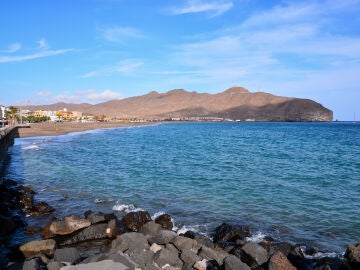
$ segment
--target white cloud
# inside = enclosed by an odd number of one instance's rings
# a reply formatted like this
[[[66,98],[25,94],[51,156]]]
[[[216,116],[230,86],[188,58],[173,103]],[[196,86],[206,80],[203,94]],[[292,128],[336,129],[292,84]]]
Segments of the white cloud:
[[[110,42],[119,43],[123,43],[125,40],[130,39],[140,39],[145,38],[145,34],[144,36],[138,29],[130,27],[108,27],[110,28],[103,29],[102,28],[101,33],[104,39]]]
[[[39,46],[38,45],[38,49],[44,49],[44,50],[49,48],[49,44],[47,42],[45,38],[42,38],[37,42]]]
[[[104,68],[88,72],[80,77],[83,78],[87,78],[99,76],[103,76],[110,75],[115,73],[122,74],[128,74],[126,75],[133,73],[135,70],[144,65],[144,63],[140,61],[126,60],[121,62],[114,66]]]
[[[212,17],[218,16],[224,13],[229,10],[233,7],[233,3],[230,1],[214,1],[192,0],[188,0],[185,6],[181,7],[174,7],[170,9],[170,13],[174,15],[178,15],[191,13],[208,12],[213,12]]]
[[[5,53],[14,53],[21,49],[21,44],[19,43],[12,43],[14,44],[10,44],[7,50],[0,51],[0,52]]]
[[[107,100],[120,99],[121,97],[121,95],[119,93],[111,91],[112,90],[104,90],[104,91],[100,93],[96,93],[94,92],[87,95],[87,99],[91,101],[103,101]]]
[[[73,49],[63,49],[59,50],[47,50],[26,55],[14,56],[0,56],[0,63],[16,62],[20,62],[34,59],[47,57],[57,55],[63,54],[75,50]]]

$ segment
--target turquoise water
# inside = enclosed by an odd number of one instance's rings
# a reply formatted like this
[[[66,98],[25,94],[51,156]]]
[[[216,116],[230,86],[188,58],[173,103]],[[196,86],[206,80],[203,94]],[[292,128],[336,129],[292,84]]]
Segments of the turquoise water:
[[[249,225],[255,236],[269,235],[279,240],[316,246],[322,250],[340,253],[344,251],[345,246],[360,241],[360,125],[348,123],[175,123],[141,127],[108,129],[59,136],[17,139],[10,151],[11,159],[6,172],[6,177],[23,182],[38,191],[37,199],[47,201],[57,209],[56,216],[60,217],[70,213],[80,214],[89,209],[110,212],[115,209],[119,215],[136,208],[146,209],[153,215],[160,212],[167,212],[173,216],[177,227],[182,230],[189,228],[210,235],[214,228],[224,222]],[[29,218],[29,224],[39,222],[37,218]]]

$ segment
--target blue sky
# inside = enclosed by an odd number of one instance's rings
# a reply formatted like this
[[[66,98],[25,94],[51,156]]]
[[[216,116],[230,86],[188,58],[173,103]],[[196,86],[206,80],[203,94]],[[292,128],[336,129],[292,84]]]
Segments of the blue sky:
[[[34,1],[2,0],[0,4],[0,103],[6,105],[47,104],[61,101],[78,103],[83,102],[96,103],[116,98],[123,98],[147,93],[153,90],[164,92],[178,87],[191,91],[217,93],[233,86],[244,86],[252,92],[262,91],[280,95],[313,99],[334,111],[334,119],[347,120],[360,119],[360,0],[285,1],[239,0],[70,0],[57,1],[39,0]]]

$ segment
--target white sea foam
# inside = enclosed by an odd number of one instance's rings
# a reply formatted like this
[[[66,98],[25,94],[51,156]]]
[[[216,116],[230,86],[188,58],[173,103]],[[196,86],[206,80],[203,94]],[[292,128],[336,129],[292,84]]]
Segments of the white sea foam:
[[[152,220],[154,220],[158,217],[166,213],[162,211],[158,211],[160,212],[157,212],[151,216]],[[173,220],[172,221],[174,224]]]
[[[113,206],[112,210],[115,211],[117,211],[122,212],[122,211],[127,213],[132,212],[145,211],[141,208],[136,207],[132,204],[128,204],[130,205],[124,204],[120,204],[122,203],[118,202]]]
[[[258,231],[250,237],[246,237],[246,241],[258,243],[262,241],[264,241],[264,240],[266,236],[265,234],[260,231]]]
[[[41,149],[38,145],[34,144],[29,145],[22,148],[24,150],[40,150]]]
[[[312,255],[308,255],[304,252],[306,251],[306,247],[304,246],[300,246],[301,249],[303,253],[305,258],[310,259],[317,259],[326,258],[331,258],[342,257],[344,254],[341,255],[335,252],[324,252],[318,251],[316,252]]]

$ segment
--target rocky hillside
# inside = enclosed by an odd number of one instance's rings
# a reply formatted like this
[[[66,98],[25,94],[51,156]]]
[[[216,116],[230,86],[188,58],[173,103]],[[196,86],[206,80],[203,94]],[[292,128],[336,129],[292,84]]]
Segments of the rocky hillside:
[[[75,104],[71,104],[71,109],[68,105],[68,110],[81,110],[85,112],[97,115],[105,115],[108,117],[131,117],[152,119],[157,118],[180,117],[218,117],[244,121],[246,120],[263,121],[332,121],[333,117],[332,111],[311,100],[276,96],[268,93],[258,92],[251,93],[247,89],[239,87],[235,87],[217,94],[213,94],[190,92],[180,89],[172,90],[165,93],[159,93],[154,91],[142,96],[137,96],[119,100],[113,100],[95,105],[81,104],[81,108],[77,109]]]

